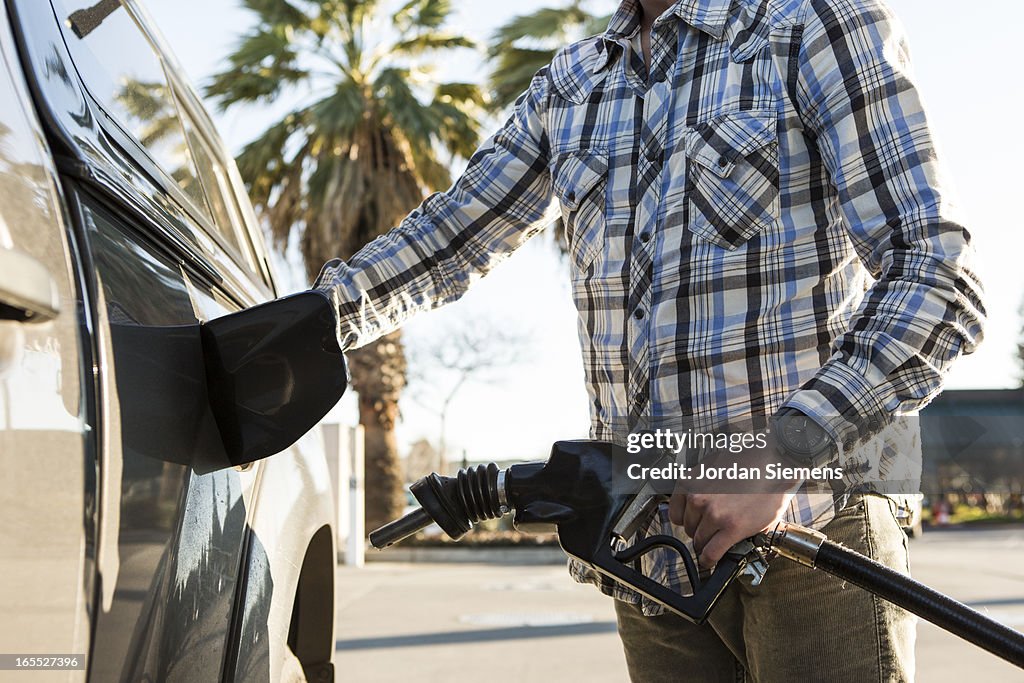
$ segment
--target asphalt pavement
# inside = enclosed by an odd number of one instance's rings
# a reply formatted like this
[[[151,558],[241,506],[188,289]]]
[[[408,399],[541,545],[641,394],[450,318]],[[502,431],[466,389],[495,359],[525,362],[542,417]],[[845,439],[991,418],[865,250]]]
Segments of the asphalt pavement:
[[[361,569],[343,567],[338,570],[337,679],[361,683],[409,681],[452,683],[487,681],[582,681],[598,683],[627,681],[622,651],[615,630],[612,602],[590,587],[573,584],[563,564],[371,562]],[[911,542],[912,571],[918,579],[1015,628],[1024,630],[1024,527],[961,531],[929,531]],[[918,630],[918,681],[929,683],[1024,681],[1023,672],[923,621]]]

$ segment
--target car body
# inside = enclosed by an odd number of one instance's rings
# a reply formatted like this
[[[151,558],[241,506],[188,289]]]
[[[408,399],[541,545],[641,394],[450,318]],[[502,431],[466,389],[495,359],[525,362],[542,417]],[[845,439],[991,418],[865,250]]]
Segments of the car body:
[[[199,471],[187,458],[208,415],[187,368],[198,323],[273,299],[277,294],[267,252],[238,173],[192,87],[139,4],[133,0],[5,0],[0,3],[0,469],[0,652],[42,655],[75,654],[84,658],[75,671],[25,673],[26,680],[175,681],[333,679],[334,512],[323,443],[312,431],[283,452],[249,465]]]

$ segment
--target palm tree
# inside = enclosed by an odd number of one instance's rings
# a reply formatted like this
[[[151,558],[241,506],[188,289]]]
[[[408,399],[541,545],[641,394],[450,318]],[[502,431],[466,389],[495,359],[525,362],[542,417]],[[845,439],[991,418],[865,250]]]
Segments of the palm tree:
[[[237,161],[256,208],[269,227],[273,242],[283,250],[292,235],[297,235],[306,270],[311,281],[323,263],[333,257],[348,258],[363,245],[395,225],[421,202],[426,192],[448,186],[451,180],[445,157],[469,157],[478,145],[481,93],[474,84],[440,83],[430,77],[431,63],[473,43],[443,29],[451,11],[448,0],[408,0],[399,5],[373,0],[243,0],[243,5],[256,14],[257,26],[241,38],[223,71],[215,76],[205,90],[223,110],[237,104],[271,103],[284,94],[297,99],[297,106],[244,148]],[[366,441],[367,529],[401,514],[404,503],[394,428],[398,415],[398,400],[405,383],[406,364],[400,334],[394,333],[348,355]]]
[[[603,32],[610,20],[610,15],[596,15],[584,9],[582,0],[574,0],[566,6],[557,8],[543,8],[530,14],[516,16],[496,30],[487,53],[494,67],[490,77],[491,105],[496,110],[504,109],[527,89],[534,74],[540,69],[550,63],[557,50],[574,40]]]

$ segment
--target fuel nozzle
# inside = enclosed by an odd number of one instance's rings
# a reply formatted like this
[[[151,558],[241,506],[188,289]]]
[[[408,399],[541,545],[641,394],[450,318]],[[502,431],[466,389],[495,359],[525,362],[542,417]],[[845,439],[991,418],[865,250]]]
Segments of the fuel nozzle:
[[[639,492],[621,491],[614,484],[613,458],[617,447],[611,443],[581,440],[556,442],[547,461],[517,463],[503,470],[492,464],[461,470],[453,477],[430,474],[410,487],[421,508],[370,533],[370,544],[379,550],[398,542],[435,521],[451,539],[460,539],[478,522],[503,516],[514,510],[513,527],[525,531],[556,530],[560,546],[568,556],[595,571],[654,600],[692,621],[702,623],[728,584],[747,563],[754,546],[748,542],[726,554],[709,576],[701,575],[690,550],[683,541],[667,534],[644,535],[641,539],[623,537],[634,526],[629,518],[651,512],[646,500],[654,494],[646,489]],[[676,553],[683,565],[693,594],[684,595],[644,575],[637,567],[637,561],[647,553],[660,552]]]
[[[453,478],[433,473],[415,482],[410,488],[421,507],[411,513],[372,532],[368,537],[373,548],[384,549],[414,534],[434,522],[453,540],[458,540],[472,529],[474,525],[484,520],[498,518],[508,513],[509,508],[504,488],[505,470],[500,470],[495,463],[460,470]]]
[[[619,492],[613,484],[612,458],[615,446],[605,442],[556,441],[548,461],[515,464],[503,470],[493,463],[459,471],[454,477],[432,474],[417,481],[410,489],[422,507],[372,532],[369,538],[374,548],[383,549],[436,522],[446,534],[457,541],[482,520],[498,518],[515,510],[514,527],[525,530],[554,524],[560,545],[567,555],[610,580],[634,590],[694,623],[703,623],[731,581],[745,575],[755,586],[766,573],[768,557],[773,554],[829,574],[865,589],[1017,665],[1024,669],[1024,635],[894,570],[827,539],[822,533],[786,522],[731,547],[709,575],[701,575],[687,545],[669,534],[644,535],[639,540],[631,539],[632,518],[650,512],[647,489],[637,493]],[[653,551],[674,552],[682,564],[692,593],[687,596],[641,573],[636,560]]]

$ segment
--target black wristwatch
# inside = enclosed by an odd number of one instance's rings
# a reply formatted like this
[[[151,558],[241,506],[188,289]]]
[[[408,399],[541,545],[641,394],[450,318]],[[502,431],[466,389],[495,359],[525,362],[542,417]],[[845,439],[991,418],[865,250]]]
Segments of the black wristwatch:
[[[812,467],[816,467],[826,464],[834,457],[836,450],[834,442],[826,430],[801,411],[794,408],[782,408],[771,420],[771,430],[779,447],[785,455],[801,464]]]

